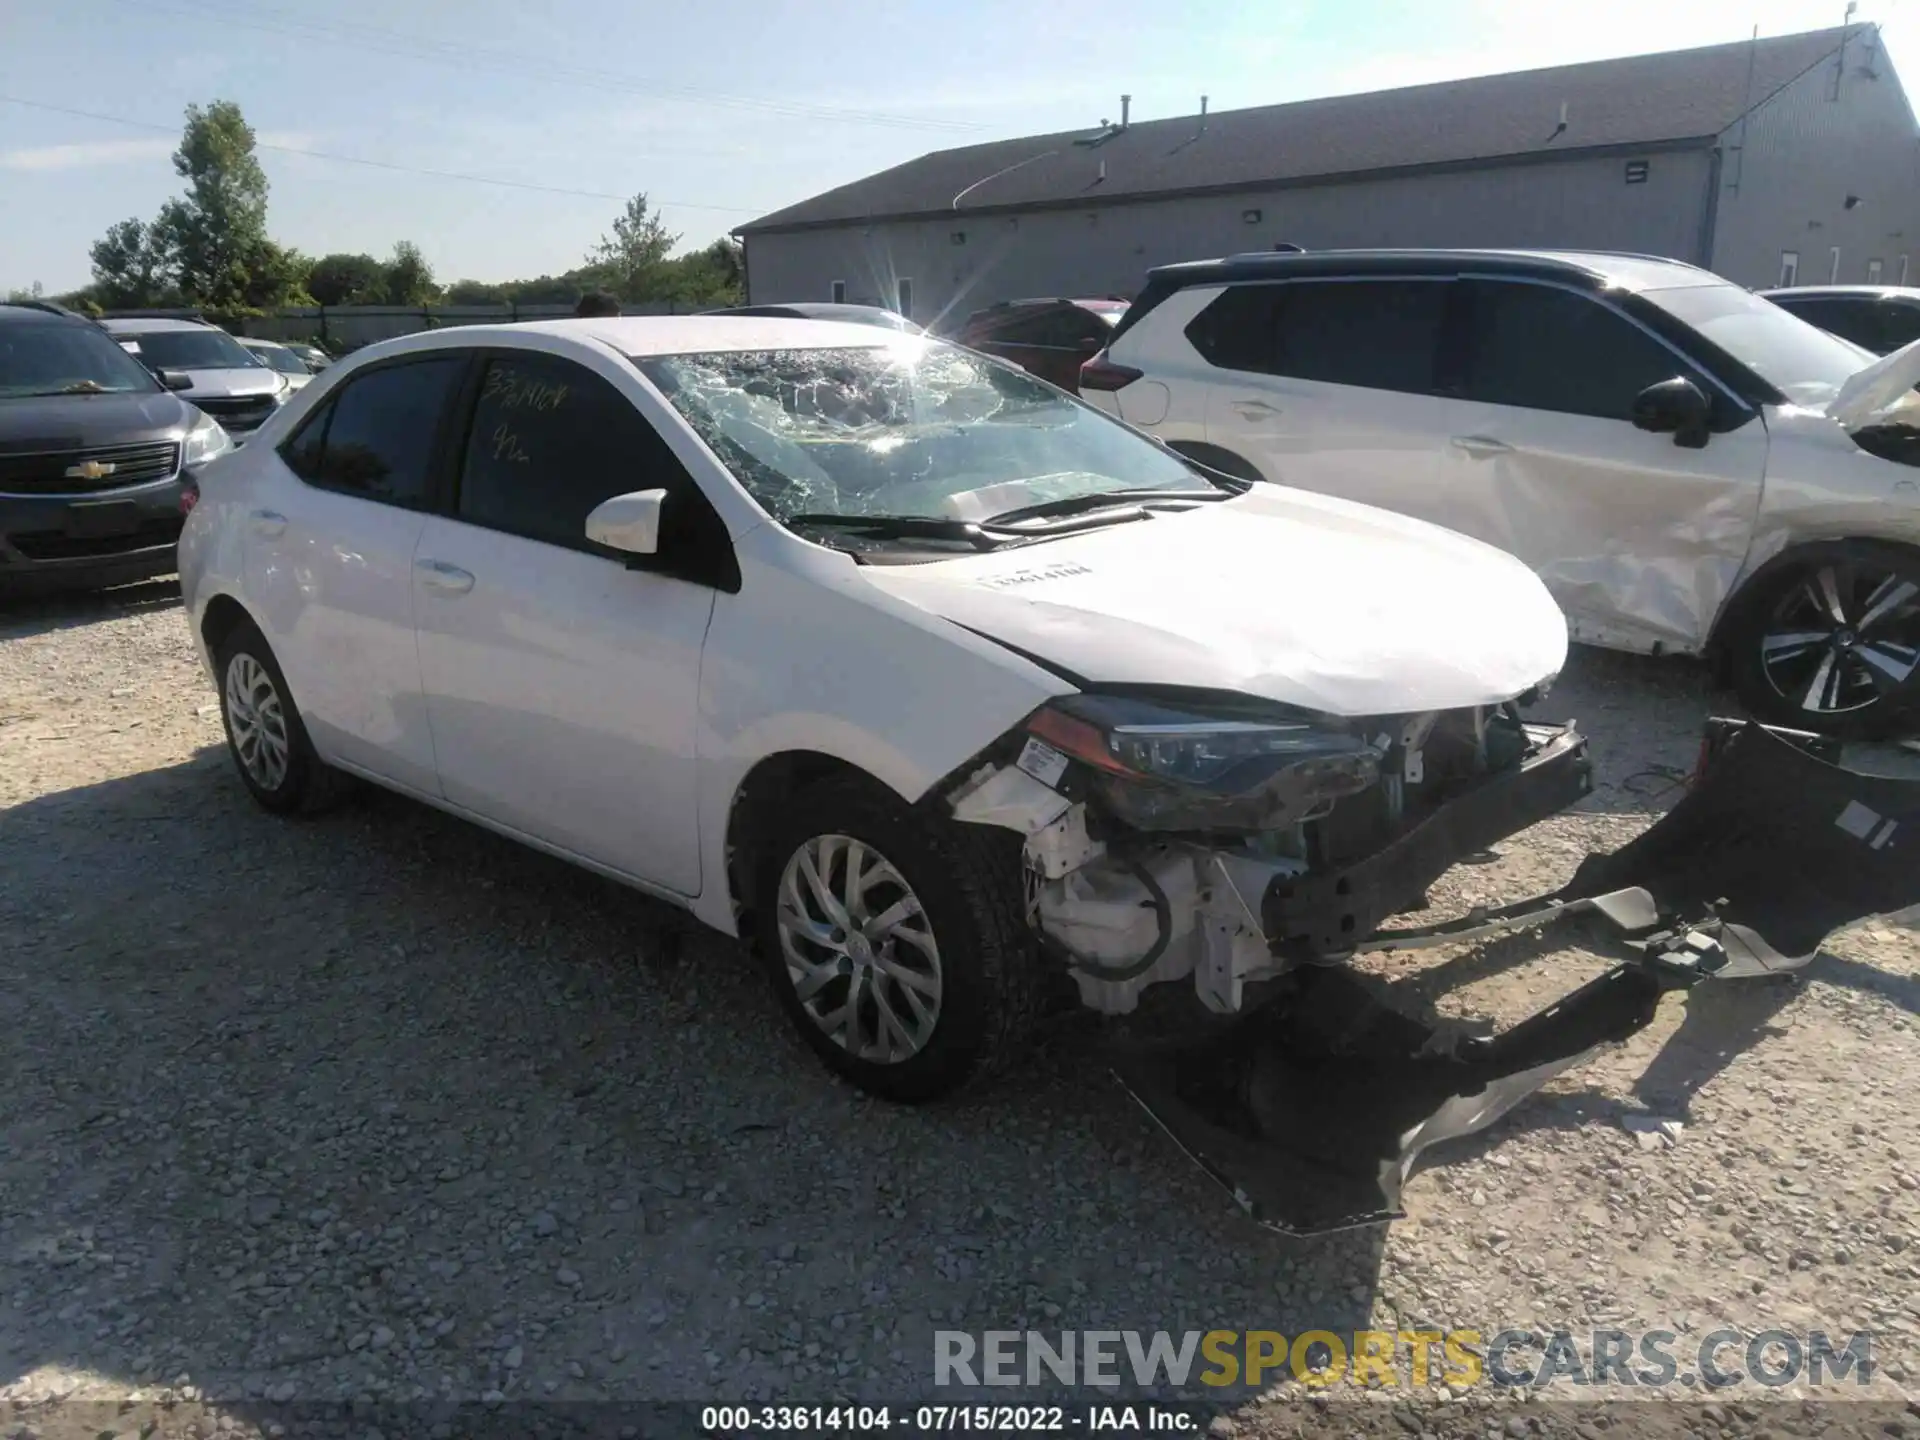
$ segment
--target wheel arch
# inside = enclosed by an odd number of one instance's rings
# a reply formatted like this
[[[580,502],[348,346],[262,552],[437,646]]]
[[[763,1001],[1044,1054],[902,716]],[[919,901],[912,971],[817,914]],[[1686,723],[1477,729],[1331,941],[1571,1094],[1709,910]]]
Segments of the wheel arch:
[[[1240,479],[1263,481],[1267,479],[1253,463],[1235,452],[1210,442],[1185,439],[1167,440],[1168,448],[1200,464]]]
[[[1837,534],[1832,536],[1793,541],[1742,577],[1721,608],[1708,635],[1707,651],[1717,670],[1723,670],[1727,662],[1727,643],[1746,619],[1754,605],[1765,596],[1768,586],[1785,572],[1840,553],[1891,552],[1909,564],[1920,565],[1920,543],[1878,536]]]
[[[858,780],[898,799],[904,807],[913,802],[869,771],[841,757],[815,750],[787,749],[763,757],[750,768],[735,787],[727,811],[722,882],[726,887],[725,907],[732,914],[739,936],[750,940],[753,926],[748,904],[752,891],[751,865],[757,855],[769,821],[778,807],[812,785],[837,777]]]
[[[200,633],[210,665],[225,640],[243,623],[257,623],[242,603],[229,594],[222,592],[211,597],[204,607],[200,622]]]

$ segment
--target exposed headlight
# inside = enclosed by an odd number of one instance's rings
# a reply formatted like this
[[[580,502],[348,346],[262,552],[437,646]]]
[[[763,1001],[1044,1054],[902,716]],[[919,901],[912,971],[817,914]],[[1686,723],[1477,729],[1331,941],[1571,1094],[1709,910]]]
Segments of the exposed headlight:
[[[1056,700],[1034,714],[1026,727],[1033,737],[1093,771],[1092,784],[1115,815],[1139,829],[1262,831],[1298,822],[1341,797],[1368,789],[1380,779],[1381,751],[1363,737],[1302,715],[1298,720],[1267,707],[1248,706],[1246,715],[1205,715],[1142,699],[1084,694]]]
[[[196,468],[236,448],[228,432],[209,416],[202,413],[184,439],[182,465],[189,469]]]

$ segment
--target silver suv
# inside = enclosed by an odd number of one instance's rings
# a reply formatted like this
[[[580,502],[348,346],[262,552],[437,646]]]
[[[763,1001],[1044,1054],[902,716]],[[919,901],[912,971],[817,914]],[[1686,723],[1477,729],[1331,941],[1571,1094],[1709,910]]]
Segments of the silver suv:
[[[294,393],[284,377],[219,327],[188,319],[159,318],[155,319],[108,319],[101,322],[120,344],[156,374],[184,375],[187,385],[168,384],[186,400],[217,421],[239,444]]]

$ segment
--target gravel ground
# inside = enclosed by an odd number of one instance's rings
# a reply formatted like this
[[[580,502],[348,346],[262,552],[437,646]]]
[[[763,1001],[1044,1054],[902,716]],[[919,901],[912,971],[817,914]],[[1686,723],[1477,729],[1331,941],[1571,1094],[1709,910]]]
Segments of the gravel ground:
[[[1664,1327],[1694,1338],[1716,1328],[1873,1330],[1880,1408],[1797,1404],[1805,1387],[1743,1387],[1730,1409],[1696,1403],[1662,1410],[1698,1434],[1814,1433],[1842,1414],[1920,1436],[1920,1194],[1912,1095],[1920,1067],[1920,951],[1911,916],[1839,934],[1802,979],[1725,983],[1529,1101],[1487,1135],[1430,1153],[1407,1189],[1408,1218],[1388,1229],[1294,1242],[1254,1227],[1165,1141],[1105,1074],[1093,1024],[1066,1016],[1030,1065],[982,1099],[915,1112],[867,1102],[817,1069],[731,943],[677,930],[651,902],[415,804],[375,792],[320,820],[286,823],[255,809],[229,768],[214,703],[169,584],[0,609],[0,1436],[176,1432],[248,1434],[310,1401],[930,1398],[935,1328],[1331,1329]],[[1510,898],[1557,883],[1589,849],[1617,846],[1673,798],[1710,698],[1696,667],[1580,651],[1541,716],[1574,714],[1593,737],[1602,785],[1581,811],[1547,822],[1449,879],[1442,904]],[[1429,1392],[1320,1410],[1290,1381],[1214,1422],[1217,1433],[1523,1434],[1618,1421],[1556,1410],[1552,1395]],[[1512,1021],[1605,966],[1575,932],[1369,962],[1446,1012]],[[1668,1137],[1632,1134],[1622,1121],[1644,1115],[1682,1122]]]

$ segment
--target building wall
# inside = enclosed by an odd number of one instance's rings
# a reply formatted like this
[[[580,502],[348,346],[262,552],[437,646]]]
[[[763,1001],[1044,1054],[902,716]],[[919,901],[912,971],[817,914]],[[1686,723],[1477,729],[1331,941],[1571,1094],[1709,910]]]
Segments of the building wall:
[[[833,281],[844,281],[846,301],[894,304],[898,279],[911,280],[911,318],[925,324],[1004,299],[1044,295],[1135,295],[1151,266],[1294,243],[1317,249],[1378,246],[1453,247],[1576,247],[1635,251],[1700,259],[1711,161],[1700,151],[1649,153],[1645,183],[1625,184],[1626,157],[1592,157],[1217,196],[1000,215],[957,213],[935,219],[747,236],[748,281],[753,303],[831,299]]]
[[[1910,256],[1908,282],[1920,285],[1920,134],[1901,86],[1877,38],[1869,33],[1851,38],[1845,50],[1846,67],[1835,99],[1836,61],[1826,61],[1763,104],[1721,138],[1724,156],[1711,267],[1731,280],[1756,288],[1781,284],[1782,252],[1797,252],[1799,284],[1829,283],[1833,249],[1839,247],[1839,283],[1866,283],[1870,259],[1882,260],[1881,280],[1900,284],[1901,256]],[[1860,197],[1854,209],[1845,208],[1848,195]]]

